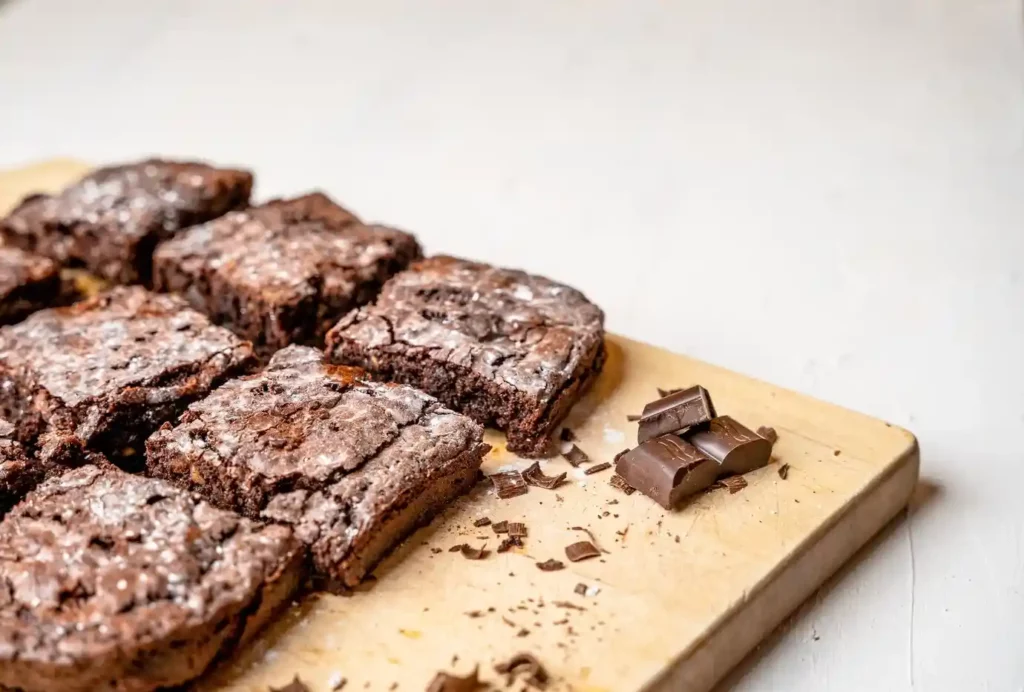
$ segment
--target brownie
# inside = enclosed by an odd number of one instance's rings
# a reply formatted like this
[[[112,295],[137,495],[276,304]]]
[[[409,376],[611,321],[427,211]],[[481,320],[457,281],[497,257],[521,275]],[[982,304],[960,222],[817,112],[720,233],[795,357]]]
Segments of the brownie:
[[[375,303],[343,317],[327,336],[327,355],[332,362],[363,366],[379,378],[412,384],[434,395],[450,407],[507,433],[508,449],[525,456],[541,456],[548,450],[549,435],[598,374],[605,360],[603,312],[579,291],[542,277],[440,255],[417,263],[386,283]]]
[[[231,214],[188,230],[161,245],[155,253],[153,279],[156,289],[182,293],[193,306],[244,338],[251,340],[259,352],[268,354],[291,343],[322,344],[324,334],[344,313],[371,300],[385,281],[422,254],[414,236],[391,228],[366,225],[321,193],[277,201]]]
[[[118,287],[72,306],[39,311],[20,323],[0,328],[0,413],[18,427],[18,440],[33,446],[42,432],[78,437],[86,446],[107,454],[112,460],[131,466],[133,455],[152,431],[181,412],[189,402],[207,393],[216,383],[255,364],[251,345],[192,309],[179,297],[152,293],[140,287]]]
[[[0,247],[0,325],[16,322],[32,312],[56,304],[61,294],[61,284],[59,266],[50,259],[12,247]]]
[[[370,381],[357,369],[326,364],[320,351],[304,346],[289,346],[275,354],[264,372],[229,381],[202,400],[190,405],[176,427],[165,425],[147,441],[147,471],[195,491],[219,506],[236,510],[246,516],[290,524],[310,548],[313,566],[329,588],[355,586],[394,545],[474,484],[488,446],[482,442],[483,428],[468,418],[443,407],[436,399],[411,387]]]
[[[31,692],[142,692],[180,685],[200,675],[218,657],[249,640],[290,597],[303,579],[304,550],[289,527],[255,523],[201,501],[163,481],[88,465],[44,482],[0,522],[0,685]]]
[[[24,199],[6,219],[0,220],[0,234],[6,243],[44,255],[65,266],[83,266],[104,279],[116,283],[148,282],[153,250],[157,243],[183,228],[209,220],[248,203],[253,181],[252,174],[247,171],[217,168],[202,163],[153,160],[98,169],[55,195],[34,195]]]

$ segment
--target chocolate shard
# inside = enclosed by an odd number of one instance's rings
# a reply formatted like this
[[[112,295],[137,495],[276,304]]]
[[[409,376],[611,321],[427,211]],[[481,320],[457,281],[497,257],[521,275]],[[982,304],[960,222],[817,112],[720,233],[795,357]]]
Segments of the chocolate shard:
[[[574,468],[590,462],[589,456],[575,444],[573,444],[569,451],[562,455]]]
[[[619,459],[616,465],[617,474],[630,486],[639,490],[667,509],[673,509],[683,498],[706,489],[714,482],[720,471],[719,464],[676,435],[665,435],[646,441]]]
[[[517,677],[521,677],[529,685],[539,689],[545,689],[550,679],[547,672],[536,657],[528,653],[518,653],[506,662],[500,663],[495,666],[495,671],[506,676],[506,687],[511,686]]]
[[[584,472],[585,475],[592,475],[598,473],[612,467],[612,464],[607,462],[603,462],[597,465],[587,468]]]
[[[474,527],[483,527],[491,524],[491,519],[487,517],[483,517],[474,521]]]
[[[521,538],[517,537],[508,537],[502,540],[497,549],[497,553],[506,553],[514,547],[524,547]]]
[[[636,489],[627,483],[625,479],[617,473],[609,480],[609,484],[627,495],[630,495],[634,493]]]
[[[543,571],[557,571],[564,568],[564,563],[554,559],[550,559],[536,563],[537,568]]]
[[[589,541],[581,541],[570,545],[565,548],[565,552],[568,559],[572,562],[576,562],[587,559],[597,557],[601,554],[597,547]]]
[[[479,680],[478,667],[474,667],[473,671],[468,675],[464,677],[457,676],[444,672],[438,672],[428,687],[426,692],[475,692],[487,686]]]
[[[479,560],[484,558],[490,553],[488,552],[485,545],[478,549],[474,548],[467,544],[463,544],[460,548],[461,553],[466,559],[473,560]]]
[[[540,468],[539,462],[535,462],[521,473],[528,484],[544,488],[550,490],[557,488],[566,478],[567,474],[564,472],[556,476],[548,476],[543,473]]]
[[[279,688],[270,687],[270,692],[311,692],[310,688],[300,679],[296,674],[292,681],[283,687]]]
[[[764,466],[770,461],[772,443],[760,436],[728,416],[720,416],[712,420],[707,429],[699,430],[686,436],[687,441],[707,456],[717,461],[720,467],[720,474],[744,474]]]
[[[508,533],[509,522],[505,520],[501,520],[503,521],[496,522],[492,524],[492,529],[495,534],[499,534]]]
[[[638,444],[659,436],[671,433],[681,434],[691,428],[709,423],[715,416],[715,410],[708,391],[699,384],[673,393],[646,405],[639,422],[638,433]]]
[[[767,440],[773,445],[775,444],[778,438],[778,433],[773,427],[765,426],[761,426],[757,428],[757,434]]]
[[[511,537],[519,538],[527,536],[527,528],[525,524],[518,522],[511,522],[508,526],[508,535]]]
[[[581,596],[585,596],[587,592],[587,586],[582,583],[578,583],[574,589],[574,593]]]
[[[790,466],[788,463],[783,463],[778,469],[778,474],[782,480],[786,480],[788,477]]]
[[[489,477],[495,488],[499,498],[506,499],[518,496],[528,492],[528,486],[522,475],[519,471],[509,471],[506,472],[494,474]]]
[[[723,485],[728,489],[730,494],[734,494],[747,487],[748,483],[742,476],[730,476],[721,480],[721,484]]]

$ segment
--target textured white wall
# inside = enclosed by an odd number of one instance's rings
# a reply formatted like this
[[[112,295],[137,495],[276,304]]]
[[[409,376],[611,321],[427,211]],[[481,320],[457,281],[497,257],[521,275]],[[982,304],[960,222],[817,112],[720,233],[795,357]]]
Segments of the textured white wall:
[[[610,328],[882,417],[913,429],[921,438],[927,493],[909,522],[903,519],[734,678],[737,689],[754,691],[1024,690],[1024,364],[1024,43],[1020,0],[747,0],[377,1],[15,0],[0,7],[0,166],[61,154],[105,161],[153,152],[199,156],[256,167],[262,196],[322,186],[365,216],[407,226],[434,249],[530,268],[580,286],[607,309]]]

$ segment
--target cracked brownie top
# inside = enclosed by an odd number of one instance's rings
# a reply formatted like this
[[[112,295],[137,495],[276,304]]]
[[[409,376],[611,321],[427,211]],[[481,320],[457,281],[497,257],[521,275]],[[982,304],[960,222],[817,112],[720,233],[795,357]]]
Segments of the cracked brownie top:
[[[349,344],[358,349],[423,357],[470,369],[487,379],[503,383],[527,395],[542,398],[554,395],[592,358],[603,338],[603,312],[579,291],[542,277],[445,256],[437,256],[418,262],[386,283],[376,302],[344,317],[328,335],[328,351],[339,355],[343,361]]]

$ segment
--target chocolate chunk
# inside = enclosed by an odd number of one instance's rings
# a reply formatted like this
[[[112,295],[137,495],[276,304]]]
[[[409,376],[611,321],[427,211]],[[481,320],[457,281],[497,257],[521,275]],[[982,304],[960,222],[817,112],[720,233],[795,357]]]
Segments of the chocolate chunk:
[[[521,473],[517,471],[509,471],[492,475],[489,477],[496,489],[498,497],[502,499],[506,499],[518,496],[528,492],[528,486]]]
[[[551,490],[559,486],[565,479],[567,475],[564,472],[556,476],[548,476],[543,473],[540,468],[539,462],[535,462],[521,473],[528,484]]]
[[[592,467],[587,468],[584,472],[585,475],[592,475],[598,473],[612,467],[612,464],[607,462],[603,462]]]
[[[502,521],[496,522],[492,524],[492,530],[497,534],[508,533],[508,527],[510,522],[503,520]]]
[[[475,521],[473,525],[476,527],[483,527],[491,524],[491,519],[487,517],[483,517]]]
[[[579,526],[573,526],[570,530],[582,532],[586,534],[590,542],[602,552],[607,554],[609,552],[600,547],[598,542],[593,532],[589,529],[585,527]],[[607,511],[605,514],[607,515]]]
[[[466,677],[460,677],[448,673],[442,672],[437,673],[435,677],[428,687],[426,692],[475,692],[486,685],[480,682],[478,675],[478,667],[474,667],[473,671]]]
[[[282,688],[278,688],[270,687],[270,692],[312,692],[308,686],[300,679],[298,675],[296,675],[291,682]]]
[[[721,480],[721,483],[728,489],[730,494],[734,494],[747,487],[748,483],[742,476],[731,476]]]
[[[549,559],[545,561],[536,563],[537,568],[543,571],[557,571],[564,568],[564,563],[554,559]]]
[[[609,480],[609,484],[627,495],[631,495],[636,489],[627,483],[625,479],[620,475],[616,474]]]
[[[565,552],[567,557],[571,562],[575,562],[599,556],[600,552],[594,544],[589,541],[581,541],[570,545],[565,548]]]
[[[774,445],[778,438],[777,432],[774,428],[767,426],[761,426],[757,428],[757,434],[767,440],[773,445]]]
[[[580,449],[577,445],[573,444],[570,450],[562,455],[573,467],[577,467],[582,464],[589,463],[590,459],[588,455]]]
[[[665,435],[646,441],[619,459],[616,465],[616,471],[628,485],[640,490],[667,509],[673,508],[681,499],[707,488],[714,482],[720,471],[719,464],[702,453],[692,445],[675,435]]]
[[[578,583],[574,589],[574,593],[581,596],[585,596],[587,591],[587,586],[582,583]]]
[[[706,455],[719,463],[721,473],[743,474],[765,466],[770,459],[772,443],[763,438],[728,416],[721,416],[712,420],[708,428],[687,436],[688,442]]]
[[[467,544],[463,544],[460,548],[461,553],[466,559],[473,560],[479,560],[485,558],[489,553],[484,546],[479,549],[475,549]]]
[[[788,477],[790,466],[788,463],[783,463],[778,469],[778,474],[782,480],[786,480]]]
[[[497,553],[506,553],[514,547],[524,547],[521,538],[517,537],[506,537],[499,545],[497,549]]]
[[[638,444],[662,435],[672,433],[680,434],[692,427],[709,423],[715,416],[715,410],[708,391],[702,387],[698,385],[670,394],[645,406],[638,428]]]
[[[571,429],[566,427],[561,430],[560,437],[561,441],[568,442],[573,442],[577,439],[574,433]]]
[[[527,526],[523,523],[513,522],[508,524],[508,532],[509,536],[518,538],[527,536]]]
[[[518,653],[506,662],[497,664],[494,669],[500,674],[506,675],[506,686],[511,686],[517,677],[521,677],[529,685],[539,689],[545,689],[549,680],[549,675],[537,658],[530,653]]]

